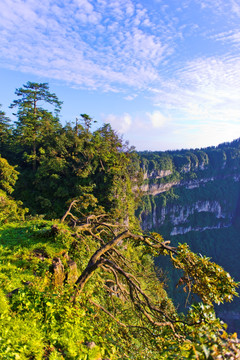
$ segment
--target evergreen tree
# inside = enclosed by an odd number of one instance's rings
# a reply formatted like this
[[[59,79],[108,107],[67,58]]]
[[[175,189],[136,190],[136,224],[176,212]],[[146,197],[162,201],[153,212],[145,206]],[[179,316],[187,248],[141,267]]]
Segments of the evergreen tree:
[[[81,114],[82,121],[84,125],[84,127],[87,131],[88,132],[89,132],[92,125],[92,123],[96,123],[97,122],[93,120],[89,115],[85,114]]]
[[[16,127],[15,135],[21,145],[24,145],[24,151],[26,151],[27,157],[26,155],[27,160],[32,162],[33,169],[36,170],[37,162],[37,148],[43,137],[46,132],[49,125],[53,126],[58,123],[58,118],[57,116],[61,108],[62,101],[61,103],[55,94],[49,92],[49,87],[47,83],[37,83],[29,82],[21,88],[17,89],[15,93],[19,98],[10,105],[10,108],[18,107]],[[42,103],[53,105],[54,107],[55,116],[50,112],[42,108]]]

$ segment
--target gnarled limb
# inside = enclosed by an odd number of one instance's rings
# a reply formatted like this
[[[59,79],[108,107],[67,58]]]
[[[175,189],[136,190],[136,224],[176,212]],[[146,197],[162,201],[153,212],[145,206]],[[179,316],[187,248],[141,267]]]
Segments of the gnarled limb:
[[[103,246],[93,254],[87,266],[81,275],[77,280],[75,284],[75,288],[77,289],[77,294],[80,294],[86,283],[92,275],[95,270],[102,264],[104,263],[104,258],[100,258],[122,240],[130,235],[129,231],[124,231],[124,232],[115,237],[113,240]]]
[[[170,255],[174,266],[184,270],[184,275],[182,278],[183,284],[187,284],[190,292],[192,286],[202,285],[205,286],[204,279],[199,279],[195,264],[202,266],[201,258],[183,246],[176,248],[171,246],[169,241],[165,241],[157,234],[146,235],[138,234],[134,234],[123,226],[119,225],[113,227],[107,222],[100,222],[99,218],[92,216],[81,222],[80,233],[90,235],[98,241],[100,247],[91,257],[86,267],[75,283],[75,290],[74,301],[81,294],[87,282],[92,276],[98,268],[101,268],[101,277],[106,272],[112,274],[111,285],[107,286],[106,281],[103,286],[111,297],[112,307],[115,311],[118,307],[119,302],[122,302],[123,307],[125,302],[131,302],[131,312],[136,314],[144,328],[154,329],[154,334],[163,328],[168,328],[173,336],[177,339],[182,341],[187,335],[185,329],[193,327],[200,326],[206,319],[197,313],[196,319],[184,319],[175,315],[171,315],[164,304],[164,297],[159,297],[155,291],[155,298],[149,294],[148,289],[144,290],[141,286],[141,277],[144,276],[144,267],[139,271],[138,263],[134,261],[132,263],[125,255],[125,249],[128,255],[127,247],[130,242],[137,244],[144,244],[153,256],[159,254]],[[121,321],[107,309],[97,303],[93,304],[103,311],[115,320],[121,325]],[[208,263],[202,262],[208,272],[212,267],[211,263],[207,269]],[[215,282],[215,276],[219,276],[216,270],[212,277]],[[158,288],[150,281],[151,285],[156,292]],[[227,276],[223,274],[224,280]],[[230,290],[232,291],[233,283]],[[124,324],[129,327],[130,325]]]
[[[99,228],[104,228],[110,232],[110,236],[114,236],[113,239],[108,242],[103,244],[103,241],[101,241],[101,246],[91,257],[87,266],[75,283],[75,288],[76,290],[75,297],[80,294],[84,287],[86,283],[90,278],[95,270],[104,264],[107,264],[107,260],[111,257],[111,252],[115,253],[116,261],[112,258],[112,262],[110,268],[118,265],[114,262],[118,262],[120,259],[126,265],[123,255],[119,256],[117,251],[115,248],[120,242],[129,238],[144,243],[152,248],[161,251],[164,249],[175,253],[175,248],[170,247],[168,243],[162,242],[155,238],[150,236],[146,236],[138,235],[131,233],[128,229],[121,232],[116,236],[111,228],[110,224],[104,222],[100,223],[97,216],[92,215],[86,218],[87,222],[86,224],[89,225],[89,229],[82,228],[83,231],[87,231],[96,238],[100,241],[101,238],[98,235],[94,234],[94,227],[99,233]],[[92,223],[92,229],[90,226]],[[130,278],[132,275],[129,275]]]
[[[76,221],[77,219],[78,218],[74,216],[71,212],[72,207],[80,200],[73,200],[70,204],[68,209],[64,215],[61,219],[61,223],[63,223],[68,215],[70,215],[73,220]]]

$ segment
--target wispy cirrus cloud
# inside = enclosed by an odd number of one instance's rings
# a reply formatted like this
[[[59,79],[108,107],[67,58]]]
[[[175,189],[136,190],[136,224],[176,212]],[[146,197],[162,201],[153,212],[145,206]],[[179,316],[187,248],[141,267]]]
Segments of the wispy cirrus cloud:
[[[133,86],[137,88],[141,88],[160,79],[156,67],[164,60],[171,50],[166,42],[148,30],[151,23],[146,10],[140,4],[136,4],[130,0],[98,1],[79,0],[71,1],[61,1],[47,0],[41,3],[30,0],[3,0],[0,5],[1,18],[0,33],[1,46],[0,51],[1,62],[2,66],[43,75],[77,84],[82,87],[95,89],[100,88],[106,91],[116,89],[122,86]]]
[[[226,14],[230,17],[231,17],[235,16],[240,17],[240,5],[238,1],[234,0],[196,0],[201,6],[204,9],[210,9],[215,13],[226,16]]]
[[[175,73],[175,79],[170,81],[166,81],[164,85],[161,89],[151,89],[155,95],[155,104],[160,107],[164,106],[170,109],[174,109],[178,108],[184,117],[190,119],[216,119],[219,121],[226,119],[235,119],[239,122],[240,114],[239,100],[240,98],[240,57],[235,57],[228,56],[220,58],[214,58],[198,59],[189,62]]]
[[[214,39],[214,40],[224,42],[222,43],[228,44],[230,43],[235,46],[239,46],[240,42],[240,31],[236,29],[225,32],[219,33],[211,37]]]

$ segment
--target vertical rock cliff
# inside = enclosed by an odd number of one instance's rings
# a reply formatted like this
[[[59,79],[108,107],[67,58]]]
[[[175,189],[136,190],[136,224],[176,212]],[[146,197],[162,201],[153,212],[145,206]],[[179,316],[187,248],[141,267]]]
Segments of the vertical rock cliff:
[[[143,195],[143,200],[138,214],[144,230],[159,232],[167,239],[174,243],[187,242],[194,251],[210,257],[216,262],[223,266],[236,280],[240,281],[240,143],[239,139],[231,143],[222,144],[217,147],[202,149],[173,151],[169,152],[144,152],[140,153],[144,175],[144,183],[142,187]],[[230,330],[240,330],[240,325],[236,325],[240,317],[240,302],[236,300],[231,304],[216,309],[217,313],[230,324]],[[175,287],[174,280],[171,280],[170,289],[175,302],[184,305],[183,296]],[[156,263],[168,272],[168,265],[164,263],[164,259],[156,259]],[[177,275],[168,273],[169,278],[173,279]]]

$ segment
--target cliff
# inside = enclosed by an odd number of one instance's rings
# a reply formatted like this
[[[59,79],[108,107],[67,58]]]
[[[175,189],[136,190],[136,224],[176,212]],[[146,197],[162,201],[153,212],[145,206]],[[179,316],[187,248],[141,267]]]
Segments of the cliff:
[[[218,146],[202,149],[161,152],[140,152],[142,168],[144,175],[144,183],[142,187],[143,195],[143,200],[138,213],[143,229],[150,231],[156,231],[162,234],[165,239],[170,238],[175,244],[187,242],[194,251],[210,257],[225,268],[238,282],[240,278],[240,264],[239,260],[240,248],[240,235],[239,231],[240,219],[240,139],[230,143],[225,143]],[[217,313],[229,322],[230,330],[240,330],[239,326],[236,326],[236,321],[231,319],[240,317],[240,303],[237,299],[234,303],[216,309]],[[185,301],[183,296],[172,281],[170,285],[171,294],[177,304],[183,308]],[[166,264],[165,269],[169,278],[174,278],[174,274],[168,272],[168,264]]]

